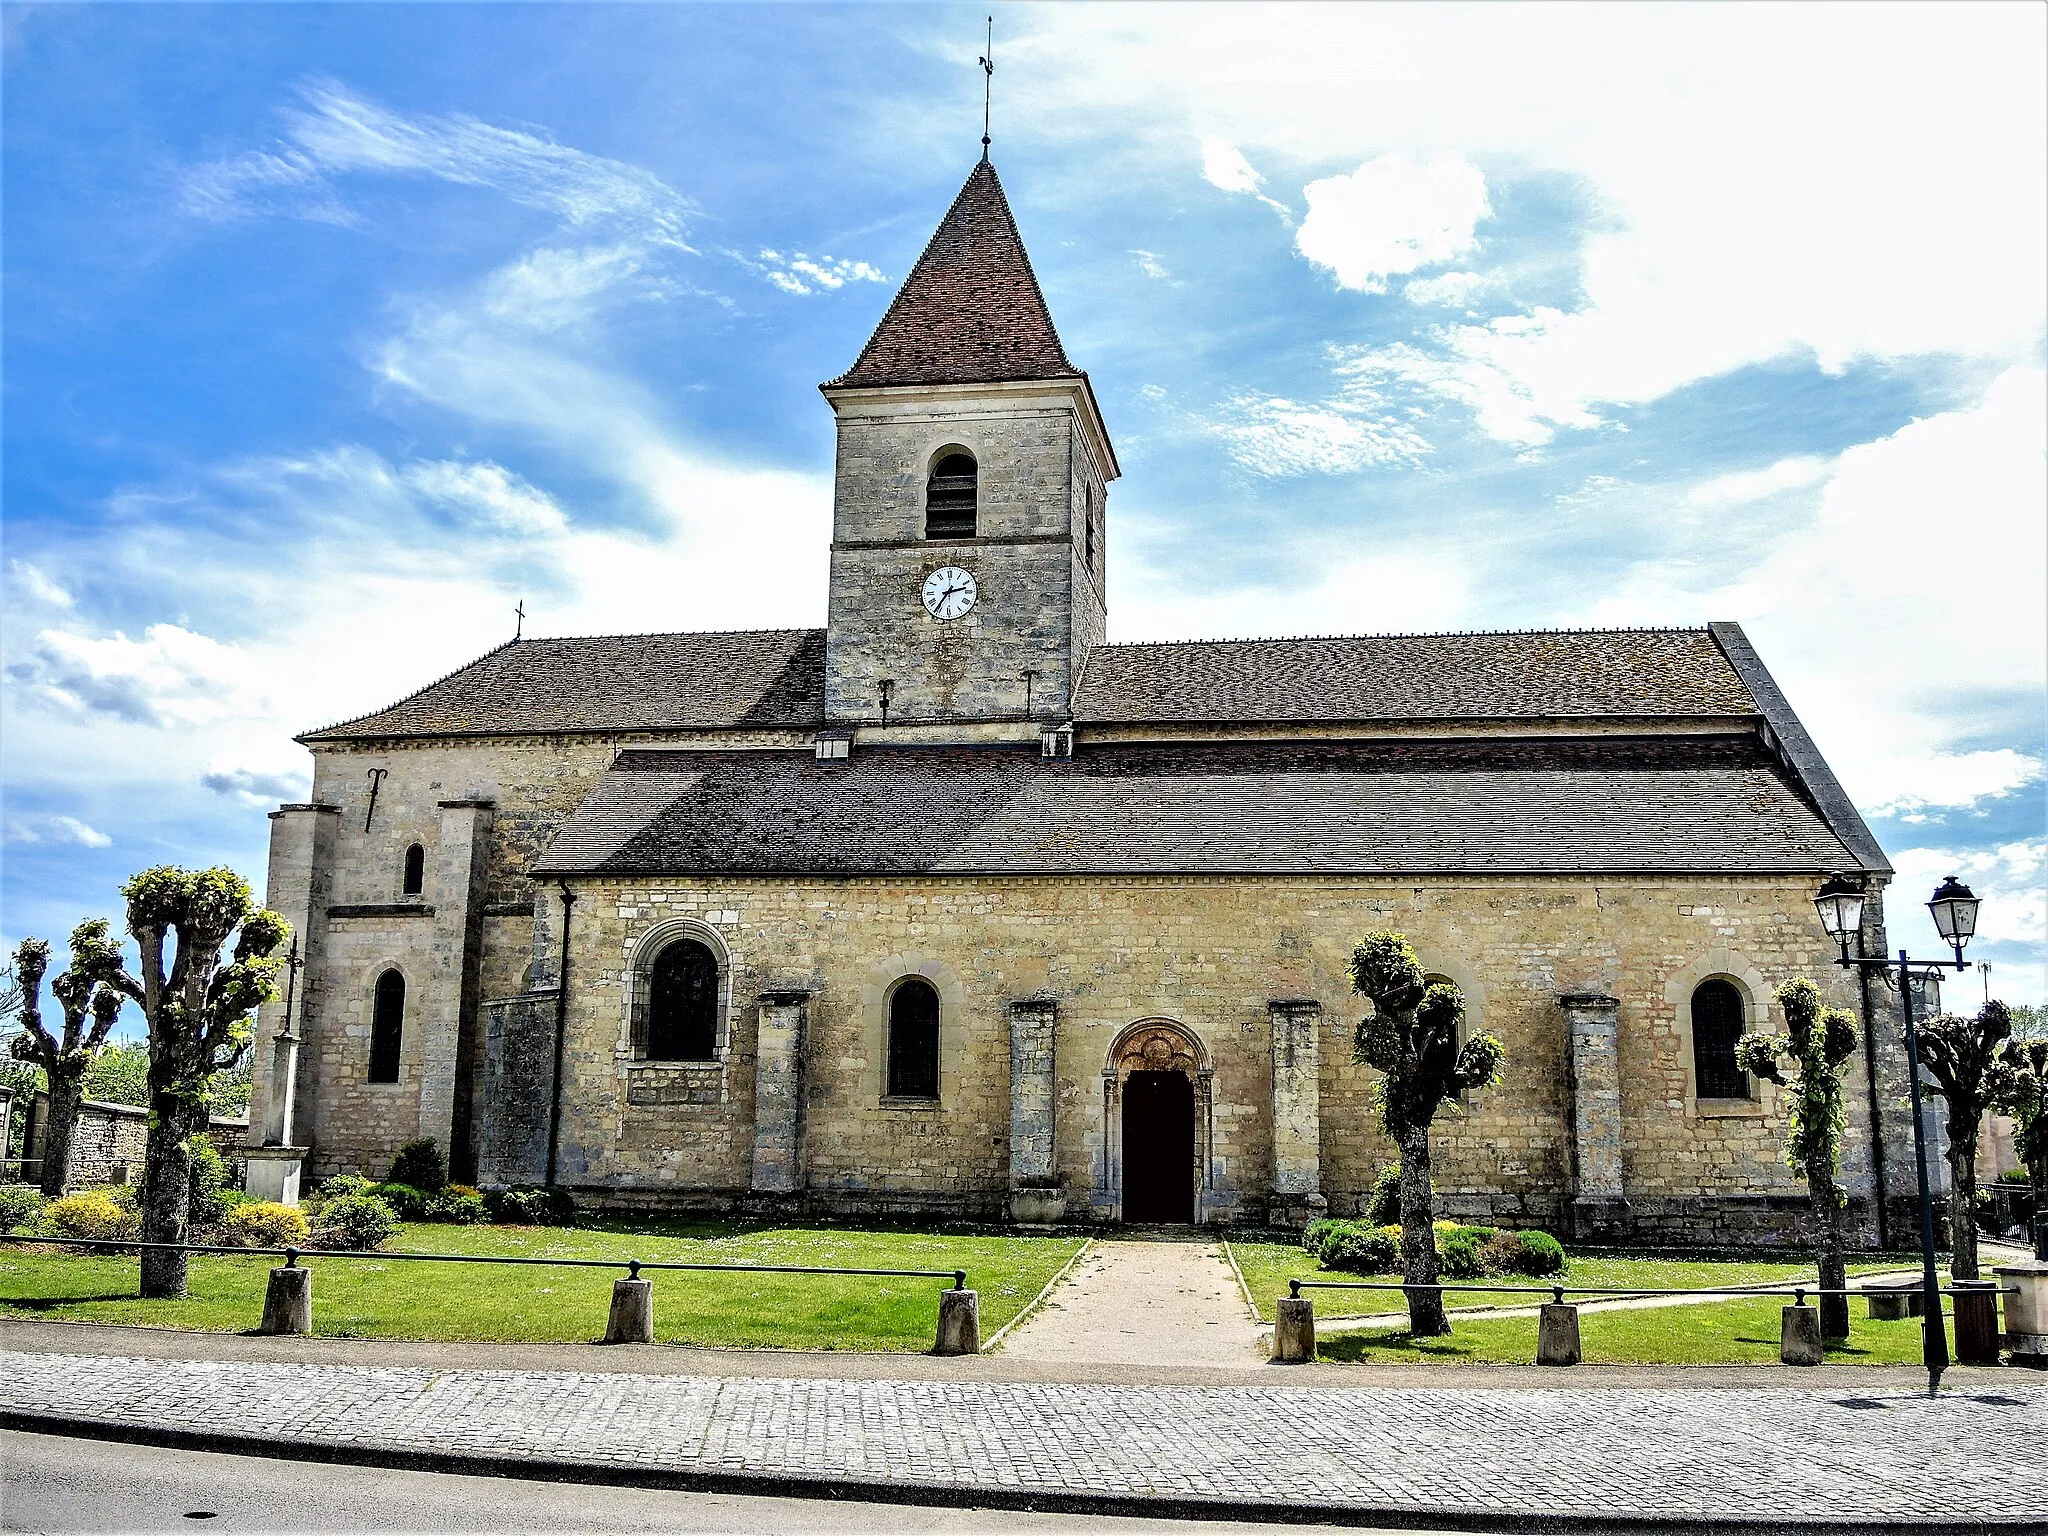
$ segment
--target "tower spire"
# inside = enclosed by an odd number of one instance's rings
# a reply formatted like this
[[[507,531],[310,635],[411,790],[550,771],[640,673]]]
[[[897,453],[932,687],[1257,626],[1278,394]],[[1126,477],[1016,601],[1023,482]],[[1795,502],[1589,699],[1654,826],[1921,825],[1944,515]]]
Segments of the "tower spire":
[[[987,17],[987,35],[984,54],[977,60],[984,73],[984,132],[981,139],[983,164],[988,162],[991,142],[990,133],[990,107],[993,69],[992,54],[992,28],[993,20],[992,14]]]

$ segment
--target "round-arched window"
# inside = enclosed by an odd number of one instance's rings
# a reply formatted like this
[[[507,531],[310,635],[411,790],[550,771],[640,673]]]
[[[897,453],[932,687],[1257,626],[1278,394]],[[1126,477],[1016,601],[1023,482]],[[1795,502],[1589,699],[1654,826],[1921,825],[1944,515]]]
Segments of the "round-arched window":
[[[1729,980],[1713,978],[1699,984],[1691,998],[1695,1093],[1697,1099],[1748,1099],[1751,1095],[1751,1079],[1736,1063],[1736,1043],[1747,1030],[1746,1007],[1741,991]]]
[[[940,1000],[936,989],[924,978],[911,976],[899,984],[890,998],[886,1094],[892,1098],[936,1099],[939,1095],[939,1059]]]
[[[402,1039],[405,990],[404,977],[396,968],[384,970],[378,978],[374,993],[368,1074],[368,1082],[388,1084],[398,1082]]]
[[[926,537],[938,539],[972,538],[976,536],[978,505],[978,467],[974,458],[964,451],[952,451],[941,456],[932,468],[927,485],[926,518]]]
[[[716,1058],[719,991],[719,968],[717,958],[705,943],[684,937],[662,949],[651,972],[645,1057],[650,1060],[703,1061]]]
[[[407,848],[404,860],[402,879],[402,895],[419,895],[423,892],[425,851],[421,844],[413,844]]]

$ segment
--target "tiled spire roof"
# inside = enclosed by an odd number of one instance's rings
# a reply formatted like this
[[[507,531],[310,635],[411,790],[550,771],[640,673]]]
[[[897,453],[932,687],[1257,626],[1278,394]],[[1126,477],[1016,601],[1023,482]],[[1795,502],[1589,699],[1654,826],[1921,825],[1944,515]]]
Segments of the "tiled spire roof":
[[[852,368],[827,386],[853,387],[1006,381],[1080,376],[1066,356],[994,168],[984,160],[975,166],[924,252]]]

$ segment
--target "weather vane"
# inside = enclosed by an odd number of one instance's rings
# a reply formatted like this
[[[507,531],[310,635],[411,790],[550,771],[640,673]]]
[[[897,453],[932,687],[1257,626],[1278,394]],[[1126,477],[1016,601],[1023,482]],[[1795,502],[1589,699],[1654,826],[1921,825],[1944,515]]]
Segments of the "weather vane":
[[[985,164],[989,158],[990,137],[989,128],[993,68],[992,55],[992,29],[993,19],[991,14],[987,19],[987,33],[986,52],[977,60],[985,75],[984,90],[984,132],[981,139],[983,149],[982,160]]]

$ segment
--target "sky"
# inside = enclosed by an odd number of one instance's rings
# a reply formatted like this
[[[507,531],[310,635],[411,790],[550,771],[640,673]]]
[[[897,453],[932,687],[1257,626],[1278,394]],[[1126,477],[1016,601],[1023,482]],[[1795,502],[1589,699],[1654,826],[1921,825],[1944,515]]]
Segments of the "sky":
[[[1090,373],[1125,470],[1109,501],[1111,639],[1741,622],[1898,867],[1893,941],[1934,952],[1924,895],[1951,872],[1976,887],[1992,994],[2038,1003],[2048,962],[2044,301],[2048,260],[2048,10],[2032,5],[998,7],[992,150],[1069,354]],[[307,793],[310,759],[293,734],[384,705],[510,638],[521,602],[529,635],[819,625],[824,613],[833,421],[815,386],[848,366],[980,151],[983,9],[950,5],[49,5],[4,7],[0,180],[5,216],[0,652],[0,940],[120,915],[119,881],[151,863],[231,864],[261,887],[270,808]]]

